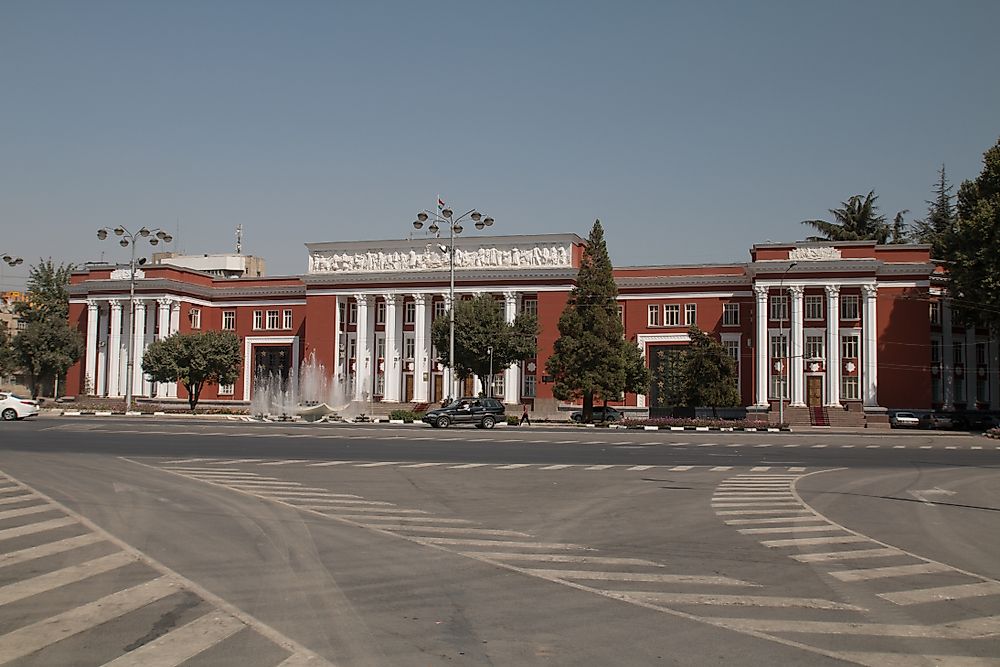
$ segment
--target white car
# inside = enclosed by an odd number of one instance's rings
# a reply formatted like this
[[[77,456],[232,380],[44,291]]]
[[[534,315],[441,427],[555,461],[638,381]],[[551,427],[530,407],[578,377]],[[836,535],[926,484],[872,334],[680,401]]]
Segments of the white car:
[[[895,428],[918,428],[920,424],[919,420],[915,414],[911,412],[896,412],[890,419],[891,426]]]
[[[37,402],[27,398],[23,398],[14,394],[5,392],[0,392],[0,418],[4,421],[11,421],[39,415],[40,409]]]

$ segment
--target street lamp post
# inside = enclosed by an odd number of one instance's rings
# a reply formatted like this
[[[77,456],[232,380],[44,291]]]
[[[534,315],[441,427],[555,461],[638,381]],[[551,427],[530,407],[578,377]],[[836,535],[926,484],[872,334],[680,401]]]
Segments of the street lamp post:
[[[785,395],[788,390],[789,378],[789,361],[790,341],[786,338],[784,326],[785,302],[783,302],[782,307],[779,312],[779,333],[784,353],[782,357],[783,368],[782,373],[785,383],[782,387],[779,396],[779,425],[784,424],[783,414],[784,400]],[[782,274],[779,283],[779,294],[784,298],[783,287],[783,282],[789,270],[796,266],[798,262],[791,262]]]
[[[126,411],[131,410],[133,395],[134,340],[134,320],[135,316],[134,307],[136,262],[135,252],[137,240],[146,238],[151,246],[156,246],[160,242],[169,243],[174,239],[168,233],[158,228],[150,230],[144,226],[134,233],[120,225],[111,230],[101,227],[97,232],[98,240],[107,240],[110,231],[116,236],[120,237],[119,244],[123,247],[131,247],[131,257],[129,267],[129,313],[127,333]]]
[[[454,369],[455,365],[455,300],[454,296],[455,276],[455,236],[464,230],[461,221],[467,218],[472,220],[476,228],[480,230],[493,225],[495,219],[484,215],[476,209],[472,209],[455,218],[451,208],[444,206],[439,213],[425,210],[418,213],[415,220],[412,224],[415,229],[421,229],[426,221],[431,220],[428,230],[439,237],[441,225],[447,225],[449,232],[450,243],[447,249],[443,248],[449,255],[449,371],[448,386],[449,398],[455,389],[454,385],[455,377]]]
[[[12,268],[23,263],[23,259],[19,257],[14,258],[11,254],[4,253],[2,257],[2,261]]]
[[[489,362],[489,388],[487,393],[488,397],[492,398],[493,394],[493,346],[488,346]]]

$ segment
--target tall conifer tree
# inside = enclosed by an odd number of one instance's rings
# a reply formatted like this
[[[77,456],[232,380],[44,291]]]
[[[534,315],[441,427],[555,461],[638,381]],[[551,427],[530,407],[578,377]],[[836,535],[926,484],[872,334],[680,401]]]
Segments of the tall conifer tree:
[[[583,399],[583,421],[590,421],[595,396],[608,400],[617,400],[628,383],[626,368],[626,356],[621,348],[624,342],[622,323],[618,313],[617,290],[601,224],[598,219],[594,224],[584,250],[576,283],[558,323],[559,335],[555,342],[552,355],[545,366],[554,381],[554,395],[561,400]]]
[[[953,187],[947,180],[945,169],[943,163],[939,171],[939,178],[933,189],[934,198],[927,201],[928,211],[926,219],[914,221],[914,236],[917,241],[931,245],[933,258],[940,258],[944,256],[946,236],[952,231],[956,220],[956,213],[954,203]]]

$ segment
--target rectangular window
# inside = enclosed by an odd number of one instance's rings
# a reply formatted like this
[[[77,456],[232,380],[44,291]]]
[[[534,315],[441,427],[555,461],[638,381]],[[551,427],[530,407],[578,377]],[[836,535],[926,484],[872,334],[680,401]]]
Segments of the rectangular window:
[[[415,339],[409,336],[404,338],[404,359],[414,359],[415,355]]]
[[[269,330],[275,330],[279,328],[280,323],[279,316],[280,314],[278,310],[267,310],[266,328]]]
[[[384,395],[385,389],[385,376],[383,372],[378,372],[376,375],[375,389],[374,391],[375,395]]]
[[[978,366],[986,366],[987,362],[986,343],[984,342],[976,342],[976,362]]]
[[[841,379],[841,398],[844,400],[859,400],[859,376],[850,376],[844,375]]]
[[[222,329],[231,331],[236,329],[236,311],[223,311],[222,318]]]
[[[234,395],[234,384],[220,384],[218,394],[221,396],[230,396]]]
[[[843,295],[841,298],[841,319],[846,320],[858,320],[860,316],[859,313],[859,295]]]
[[[807,359],[825,359],[824,337],[820,335],[821,336],[808,335],[805,339],[805,353]]]
[[[384,325],[386,320],[386,301],[378,301],[376,304],[376,325]]]
[[[503,397],[504,393],[504,374],[495,372],[493,376],[492,389],[490,396]]]
[[[941,306],[940,302],[935,301],[929,303],[929,311],[930,323],[933,325],[941,325]]]
[[[953,363],[957,365],[964,364],[964,354],[965,346],[964,342],[959,342],[955,341],[953,344]]]
[[[338,305],[338,322],[342,331],[344,325],[346,322],[346,303],[340,302]]]
[[[664,305],[664,325],[669,326],[679,326],[680,322],[680,305]]]
[[[941,364],[941,341],[937,340],[932,340],[930,349],[931,355],[931,364]]]
[[[349,338],[349,345],[348,358],[356,358],[357,354],[357,343],[356,338]]]
[[[648,306],[648,326],[652,327],[661,325],[660,316],[661,310],[659,304],[652,304]]]
[[[966,385],[964,376],[956,378],[954,385],[955,402],[959,403],[966,403]]]
[[[385,343],[385,339],[382,337],[378,337],[376,340],[376,358],[381,359],[385,359],[385,350],[386,348]]]
[[[740,324],[739,309],[739,304],[735,303],[724,303],[723,320],[723,326],[737,326]]]
[[[434,301],[433,308],[433,319],[437,319],[444,316],[446,312],[446,304],[444,300]]]
[[[691,326],[696,325],[697,317],[697,304],[685,304],[685,326]]]
[[[806,295],[804,298],[805,313],[804,317],[808,320],[823,320],[823,297],[818,295]]]
[[[621,323],[624,329],[625,321],[625,311],[623,305],[618,305],[617,307],[618,311],[618,315]]]
[[[842,345],[841,356],[842,359],[855,359],[859,358],[859,337],[855,334],[850,334],[846,335],[843,335],[841,341]]]
[[[770,302],[770,320],[789,320],[789,311],[788,307],[789,301],[787,296],[782,295],[772,296]]]
[[[522,302],[522,312],[526,314],[533,315],[537,316],[538,310],[538,303],[537,299],[523,299]]]
[[[774,361],[785,359],[787,356],[787,336],[784,334],[772,334],[771,341],[771,357]]]
[[[534,373],[524,372],[522,386],[522,397],[534,398],[536,394],[536,376]]]
[[[289,330],[293,328],[293,311],[289,309],[283,310],[283,329]]]
[[[192,329],[201,329],[201,312],[199,308],[191,308],[189,311],[189,319],[190,325]]]
[[[263,323],[263,311],[257,310],[253,312],[253,330],[261,330],[264,328]]]
[[[976,399],[978,403],[988,403],[988,378],[985,376],[977,376],[976,381]]]
[[[740,346],[739,340],[723,340],[723,346],[727,353],[734,361],[739,362]]]
[[[784,400],[788,398],[786,378],[784,375],[770,375],[770,397],[774,399],[784,398]]]
[[[358,315],[358,305],[356,301],[349,302],[348,311],[348,323],[353,325],[357,325]]]
[[[416,306],[416,302],[410,301],[405,303],[404,308],[404,324],[415,324]]]

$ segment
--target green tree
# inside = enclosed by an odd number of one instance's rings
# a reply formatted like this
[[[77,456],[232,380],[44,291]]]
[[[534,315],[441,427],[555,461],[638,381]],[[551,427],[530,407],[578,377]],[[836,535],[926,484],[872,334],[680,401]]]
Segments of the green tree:
[[[622,361],[624,373],[624,382],[620,393],[648,393],[651,378],[651,374],[641,350],[638,345],[635,337],[630,341],[623,339],[621,347]]]
[[[68,323],[69,303],[68,287],[70,276],[74,268],[72,264],[56,264],[50,259],[43,260],[31,267],[27,284],[27,300],[15,304],[15,311],[24,328],[18,332],[13,341],[14,348],[27,373],[30,388],[33,398],[39,396],[44,380],[52,380],[53,387],[83,353],[84,345],[83,336]]]
[[[554,379],[554,395],[561,400],[583,399],[583,420],[588,421],[592,419],[594,397],[598,396],[606,400],[616,400],[627,385],[626,360],[623,345],[628,344],[623,337],[623,327],[618,313],[617,290],[600,220],[594,223],[583,253],[577,279],[558,323],[559,336],[554,343],[553,353],[546,362],[546,370]]]
[[[188,334],[176,333],[164,339],[153,342],[145,351],[142,361],[142,369],[155,382],[181,382],[187,391],[190,410],[194,412],[205,384],[232,384],[236,379],[240,364],[240,343],[236,335],[228,331],[207,331]]]
[[[714,416],[718,407],[736,406],[740,403],[737,369],[733,360],[719,342],[696,326],[689,328],[690,343],[680,355],[680,385],[677,397],[681,405],[688,407],[712,407]]]
[[[802,224],[813,227],[823,235],[809,237],[808,240],[850,241],[857,240],[874,240],[881,244],[886,244],[892,234],[892,228],[887,224],[885,216],[880,213],[877,204],[878,196],[871,190],[866,196],[854,195],[845,202],[841,202],[841,208],[828,209],[836,222],[820,220],[804,220]]]
[[[890,232],[888,244],[904,244],[910,242],[910,232],[903,216],[909,212],[908,208],[896,213]]]
[[[984,153],[982,173],[974,180],[963,182],[959,189],[957,199],[957,219],[951,231],[945,234],[945,258],[948,263],[948,290],[957,318],[964,323],[988,325],[993,331],[1000,330],[1000,141]]]
[[[18,366],[18,358],[14,348],[12,338],[9,334],[5,326],[0,325],[0,379],[5,378],[15,372]]]
[[[519,313],[511,324],[506,322],[501,303],[488,294],[483,294],[471,300],[457,301],[455,305],[455,374],[463,380],[473,374],[485,379],[490,373],[490,356],[487,349],[493,347],[492,368],[494,374],[521,360],[534,356],[538,331],[537,317],[528,313]],[[449,316],[437,318],[432,325],[431,337],[442,363],[451,366],[449,357]]]
[[[953,186],[948,182],[944,164],[941,165],[938,180],[933,187],[934,198],[926,202],[928,206],[927,216],[922,220],[914,221],[914,237],[918,242],[932,245],[932,257],[941,259],[944,255],[948,234],[952,231],[956,221],[955,198],[952,192]]]

